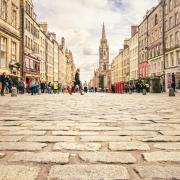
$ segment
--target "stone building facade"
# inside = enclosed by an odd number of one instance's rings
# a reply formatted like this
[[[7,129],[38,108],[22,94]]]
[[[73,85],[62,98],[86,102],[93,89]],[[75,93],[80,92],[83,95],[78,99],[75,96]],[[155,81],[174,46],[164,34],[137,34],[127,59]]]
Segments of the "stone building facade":
[[[148,20],[147,15],[145,15],[143,20],[141,24],[139,25],[138,32],[138,40],[139,48],[138,52],[139,60],[139,72],[138,77],[141,78],[147,78],[148,76],[148,49],[147,45],[148,41]]]
[[[163,37],[163,5],[164,4],[160,3],[156,7],[152,9],[152,10],[148,15],[148,55],[149,73],[149,77],[160,77],[162,80],[163,82],[164,76],[164,56]]]
[[[137,80],[138,78],[138,26],[132,26],[131,28],[131,32],[132,36],[129,41],[129,51],[130,61],[129,59],[130,63],[130,80]]]
[[[111,64],[111,84],[114,85],[119,82],[122,82],[124,80],[123,77],[123,50],[121,49],[120,48],[119,53],[113,60]]]
[[[34,8],[32,0],[21,0],[21,5],[20,3],[21,9],[21,51],[22,75],[26,82],[27,83],[33,78],[39,79],[40,81],[40,54],[39,56],[40,50],[40,28],[36,18],[37,18]]]
[[[165,74],[166,88],[167,91],[170,86],[171,86],[172,79],[172,75],[174,72],[176,79],[176,86],[179,90],[180,88],[180,1],[178,0],[165,0],[164,3],[164,9],[165,33]]]
[[[66,55],[66,84],[71,86],[73,82],[75,79],[75,74],[76,68],[74,62],[73,56],[71,51],[69,50],[67,48],[65,53]]]
[[[1,75],[4,71],[7,75],[14,76],[20,76],[20,70],[19,72],[20,66],[20,57],[19,53],[20,47],[20,29],[19,31],[20,25],[20,1],[18,0],[0,0],[0,73]]]
[[[65,38],[63,38],[65,37],[61,38],[61,45],[59,47],[59,82],[63,84],[64,85],[66,85],[66,72],[67,64],[65,50]]]
[[[123,77],[123,81],[125,82],[129,82],[130,78],[130,60],[129,45],[129,39],[125,39],[124,42],[123,58],[123,65],[122,63],[123,69],[123,73],[122,71]]]

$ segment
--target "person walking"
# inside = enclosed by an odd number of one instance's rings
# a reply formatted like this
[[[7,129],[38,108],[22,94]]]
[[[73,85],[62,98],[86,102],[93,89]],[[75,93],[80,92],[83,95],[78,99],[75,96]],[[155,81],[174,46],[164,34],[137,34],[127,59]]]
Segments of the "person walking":
[[[88,86],[86,81],[85,80],[84,87],[84,92],[87,93],[88,91]]]
[[[41,85],[41,93],[45,93],[45,86],[46,86],[44,81],[42,81],[40,85]]]
[[[74,93],[74,89],[76,88],[77,85],[79,87],[79,91],[81,95],[83,95],[81,83],[80,78],[80,70],[79,67],[76,71],[75,75],[75,79],[74,86],[72,89],[71,93],[70,93],[71,95],[73,91]]]
[[[1,96],[4,96],[4,92],[6,88],[7,81],[6,76],[6,74],[5,71],[1,77],[1,81],[0,79],[2,85],[1,92]]]
[[[18,83],[18,93],[20,94],[24,94],[24,83],[22,79],[20,79],[20,81]]]
[[[36,95],[36,82],[34,78],[31,80],[30,86],[31,88],[31,95]]]
[[[58,87],[58,82],[54,82],[53,86],[54,94],[57,94],[59,86]]]

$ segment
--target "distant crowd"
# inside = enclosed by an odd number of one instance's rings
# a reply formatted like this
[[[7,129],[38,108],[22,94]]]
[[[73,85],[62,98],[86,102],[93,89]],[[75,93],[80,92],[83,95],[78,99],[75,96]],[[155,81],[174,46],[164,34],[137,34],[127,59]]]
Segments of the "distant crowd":
[[[10,94],[12,93],[12,89],[15,87],[17,91],[17,94],[23,94],[27,93],[33,95],[35,95],[43,93],[51,94],[68,93],[72,95],[72,94],[76,92],[80,92],[81,94],[89,92],[88,91],[88,85],[86,82],[82,83],[79,78],[79,74],[78,70],[74,81],[68,86],[66,86],[61,83],[56,81],[54,82],[49,82],[41,81],[35,78],[29,79],[26,83],[23,79],[13,78],[9,76],[4,73],[1,75],[0,76],[0,88],[1,96],[5,96],[5,94]]]

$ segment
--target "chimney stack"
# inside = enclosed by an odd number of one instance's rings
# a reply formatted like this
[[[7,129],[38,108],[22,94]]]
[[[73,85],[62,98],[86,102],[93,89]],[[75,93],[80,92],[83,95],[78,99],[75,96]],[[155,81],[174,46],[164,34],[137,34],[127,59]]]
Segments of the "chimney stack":
[[[132,25],[131,28],[131,37],[133,37],[136,33],[138,30],[138,26],[136,25]]]

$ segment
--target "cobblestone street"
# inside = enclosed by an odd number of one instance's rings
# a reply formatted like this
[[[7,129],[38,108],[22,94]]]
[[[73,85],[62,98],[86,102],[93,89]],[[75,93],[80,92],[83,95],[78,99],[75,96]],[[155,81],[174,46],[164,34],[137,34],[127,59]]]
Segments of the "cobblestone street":
[[[152,94],[146,96],[140,95],[89,94],[82,96],[77,94],[72,96],[68,95],[62,95],[20,96],[13,98],[5,96],[0,98],[0,180],[31,180],[35,179],[40,180],[56,180],[61,179],[65,180],[106,179],[129,179],[133,180],[148,179],[180,179],[180,93],[171,99],[167,94],[160,95]]]

